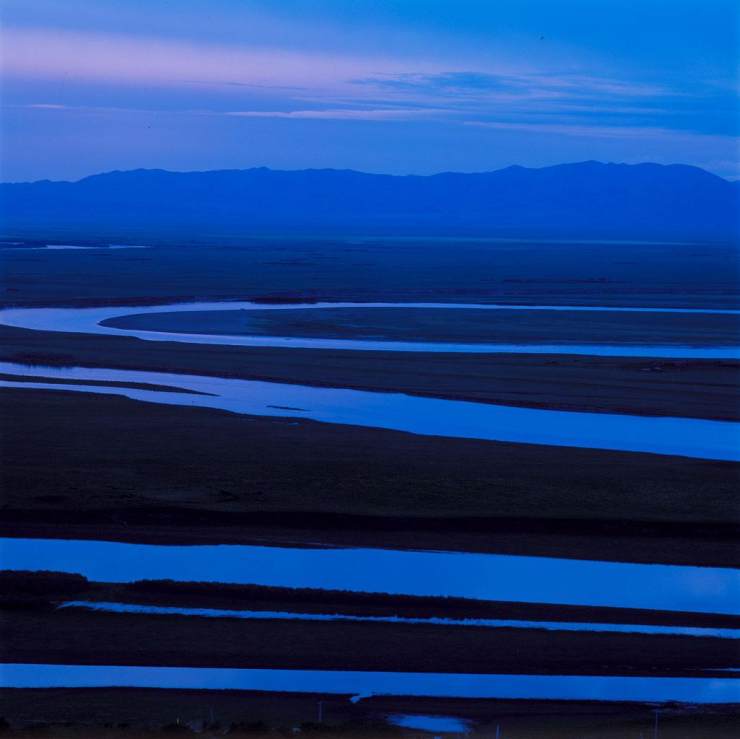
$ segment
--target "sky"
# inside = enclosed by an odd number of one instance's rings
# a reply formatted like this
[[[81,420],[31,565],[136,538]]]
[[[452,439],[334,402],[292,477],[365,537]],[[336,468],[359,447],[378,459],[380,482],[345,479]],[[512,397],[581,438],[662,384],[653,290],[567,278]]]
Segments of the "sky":
[[[179,171],[267,166],[280,169],[345,168],[399,174],[492,170],[515,164],[534,167],[584,160],[694,164],[727,178],[740,178],[738,38],[740,31],[740,4],[732,0],[195,0],[0,0],[2,43],[0,47],[0,156],[2,180],[75,179],[111,169],[161,168]]]

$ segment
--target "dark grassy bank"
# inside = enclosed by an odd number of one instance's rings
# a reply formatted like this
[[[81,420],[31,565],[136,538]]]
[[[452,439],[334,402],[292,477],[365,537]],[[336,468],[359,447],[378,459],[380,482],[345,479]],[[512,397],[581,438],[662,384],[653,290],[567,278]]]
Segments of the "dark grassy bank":
[[[143,341],[132,338],[30,331],[0,326],[0,360],[46,366],[85,366],[210,375],[408,394],[554,409],[740,420],[740,362],[733,361],[587,357],[560,355],[505,355],[411,354],[403,353],[227,347]]]
[[[24,382],[31,383],[38,382],[50,384],[58,384],[63,383],[69,385],[78,385],[108,387],[122,387],[154,391],[167,392],[179,392],[188,394],[203,395],[200,392],[163,385],[131,382],[133,383],[109,381],[85,380],[63,379],[48,377],[42,377],[23,375],[18,375],[0,372],[0,380],[15,382]]]
[[[105,320],[104,325],[130,329],[225,335],[255,335],[345,339],[479,343],[563,343],[567,344],[600,343],[626,345],[636,344],[735,345],[740,337],[740,315],[529,311],[397,308],[337,308],[277,310],[215,310],[180,313],[137,314],[134,307],[131,315]]]
[[[654,707],[640,704],[548,701],[518,701],[373,697],[352,704],[348,696],[228,691],[118,689],[66,689],[22,690],[0,689],[0,713],[24,736],[51,736],[69,739],[124,739],[142,736],[171,736],[178,719],[183,726],[182,733],[219,723],[198,735],[207,739],[228,731],[228,736],[269,737],[289,736],[299,727],[310,737],[413,737],[430,736],[423,732],[388,727],[385,717],[396,714],[419,714],[462,717],[473,721],[473,736],[494,737],[497,724],[506,739],[626,739],[651,736],[654,724]],[[660,736],[666,739],[736,739],[739,716],[737,705],[692,707],[671,705],[660,707]],[[322,701],[323,723],[318,725],[318,701]]]
[[[250,417],[203,409],[160,406],[119,398],[51,391],[4,390],[0,395],[2,418],[14,420],[2,425],[3,532],[72,537],[117,537],[133,540],[172,538],[184,541],[317,540],[338,543],[544,553],[596,558],[713,564],[736,563],[737,496],[738,464],[664,456],[448,439],[295,420]]]
[[[0,570],[0,609],[52,610],[60,603],[72,600],[101,601],[200,608],[235,609],[374,616],[516,619],[529,620],[677,625],[724,628],[740,628],[740,616],[717,614],[587,606],[575,606],[499,601],[484,601],[466,598],[410,596],[333,590],[161,580],[148,580],[125,583],[92,582],[80,575],[55,572],[31,572]]]
[[[219,619],[174,615],[123,614],[75,608],[47,611],[32,609],[7,609],[1,612],[0,662],[297,669],[400,671],[404,672],[495,673],[672,676],[716,676],[715,670],[735,666],[738,654],[737,641],[708,637],[560,631],[366,622]]]

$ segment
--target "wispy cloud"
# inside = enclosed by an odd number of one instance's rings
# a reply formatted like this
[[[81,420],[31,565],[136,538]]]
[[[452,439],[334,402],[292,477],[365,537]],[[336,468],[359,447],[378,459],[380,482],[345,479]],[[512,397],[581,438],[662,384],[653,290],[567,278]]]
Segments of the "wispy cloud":
[[[310,2],[210,0],[206,2],[91,0],[3,0],[3,43],[0,49],[4,170],[14,178],[81,175],[100,169],[152,165],[175,168],[249,166],[341,166],[398,172],[493,168],[513,163],[535,165],[578,159],[689,161],[734,174],[738,133],[737,4],[727,0],[685,0],[677,12],[663,13],[660,0],[633,3],[628,14],[621,3],[537,2],[537,12],[522,13],[521,3],[466,0],[455,2]]]
[[[372,97],[375,105],[387,107],[389,102],[446,111],[448,119],[494,129],[605,137],[642,136],[647,130],[670,129],[678,117],[674,109],[681,98],[684,109],[690,109],[683,93],[664,86],[574,71],[546,72],[528,69],[510,70],[495,72],[467,70],[428,74],[421,72],[378,75],[350,80],[353,84]],[[592,125],[598,119],[600,133],[596,133]],[[345,98],[337,101],[346,105],[351,102]]]
[[[285,111],[227,111],[225,115],[248,118],[272,118],[312,120],[336,120],[391,121],[396,120],[400,121],[444,115],[448,115],[450,111],[426,108],[416,109],[389,108],[383,109],[362,109],[329,108],[321,110],[315,109]]]
[[[50,103],[30,103],[18,105],[1,105],[6,109],[21,109],[93,113],[138,113],[150,115],[164,113],[203,116],[224,116],[240,118],[304,120],[391,121],[395,120],[400,121],[447,116],[455,112],[450,110],[426,108],[339,108],[280,110],[232,110],[226,111],[203,108],[197,109],[187,108],[162,110],[150,108],[88,105],[73,105]]]
[[[477,105],[557,101],[565,104],[596,97],[638,102],[674,93],[661,87],[577,72],[538,71],[525,62],[495,62],[495,69],[473,69],[423,58],[382,57],[251,46],[199,43],[169,38],[58,29],[8,27],[4,30],[3,73],[8,77],[29,80],[54,80],[178,88],[197,85],[259,91],[265,94],[300,96],[309,99],[360,101],[374,98],[387,101],[386,108],[401,104],[409,108]]]
[[[198,43],[166,38],[39,28],[5,28],[2,56],[4,74],[27,79],[50,79],[103,81],[113,83],[177,86],[192,84],[193,80],[211,84],[249,85],[279,89],[286,86],[317,88],[344,86],[348,78],[370,75],[378,70],[377,60],[359,55],[345,55],[264,47]],[[408,65],[390,60],[384,64],[400,75]]]
[[[696,114],[697,103],[682,89],[589,71],[577,65],[541,69],[526,60],[485,59],[475,68],[462,58],[457,68],[448,60],[384,56],[210,43],[96,31],[13,27],[5,29],[2,56],[5,78],[46,84],[58,82],[62,92],[71,79],[77,85],[101,86],[108,90],[131,88],[137,96],[116,95],[112,105],[101,106],[98,94],[86,100],[24,103],[31,110],[148,113],[227,116],[232,118],[257,119],[462,123],[491,129],[599,138],[637,138],[677,129],[698,130],[699,118],[708,129],[711,113]],[[141,90],[156,91],[142,101]],[[692,90],[697,100],[702,100],[700,88]]]
[[[481,121],[466,120],[462,125],[502,131],[512,131],[537,134],[558,135],[582,138],[611,139],[655,139],[680,138],[688,141],[700,136],[730,140],[731,137],[719,136],[679,130],[658,126],[622,126],[588,125],[576,123],[541,123]]]
[[[63,104],[47,103],[34,103],[23,106],[31,109],[40,109],[59,110],[63,110],[68,108],[68,106]]]
[[[502,94],[522,98],[580,97],[605,94],[626,98],[639,98],[672,95],[674,91],[661,86],[574,72],[547,72],[527,70],[512,72],[495,73],[467,70],[430,74],[419,72],[390,75],[378,75],[350,80],[355,84],[372,87],[378,90],[383,90],[432,96],[485,98]]]

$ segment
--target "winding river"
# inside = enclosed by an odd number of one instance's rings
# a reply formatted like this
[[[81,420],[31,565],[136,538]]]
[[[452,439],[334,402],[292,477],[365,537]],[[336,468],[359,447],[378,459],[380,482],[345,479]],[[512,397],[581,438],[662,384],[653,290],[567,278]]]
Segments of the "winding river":
[[[740,359],[740,346],[694,346],[655,344],[651,345],[587,344],[543,344],[471,343],[367,340],[245,335],[214,335],[195,333],[178,333],[115,327],[104,323],[124,316],[163,313],[235,310],[254,311],[279,310],[366,309],[401,308],[460,310],[585,312],[723,315],[740,315],[739,309],[662,308],[599,306],[516,305],[452,303],[377,303],[329,302],[276,304],[233,301],[221,302],[181,303],[155,306],[75,308],[30,308],[0,310],[0,324],[34,330],[127,336],[145,340],[233,346],[431,353],[467,353],[566,354],[570,355],[700,359]]]
[[[436,595],[456,595],[476,598],[734,613],[740,600],[740,579],[734,570],[558,560],[551,558],[365,550],[316,550],[255,547],[156,547],[108,542],[6,539],[1,543],[3,566],[16,569],[47,569],[50,565],[106,582],[150,578],[177,578],[179,572],[187,572],[187,579]],[[0,363],[0,372],[19,377],[0,381],[2,387],[120,395],[144,402],[204,407],[260,416],[279,416],[451,437],[678,455],[707,459],[740,461],[740,423],[705,420],[554,411],[342,389],[143,371],[67,367],[56,368]],[[37,329],[108,332],[98,321],[133,310],[121,308],[35,309],[0,312],[0,322]],[[151,307],[150,312],[196,310],[214,306],[210,303]],[[288,310],[295,306],[228,303],[236,309]],[[166,386],[171,390],[124,387],[132,383]],[[86,385],[84,381],[121,382],[124,386]],[[602,308],[598,310],[644,311],[638,308]],[[557,306],[540,306],[541,310],[563,310]],[[431,308],[451,306],[432,303]]]
[[[216,409],[258,416],[277,416],[406,432],[422,435],[661,454],[730,461],[740,461],[740,422],[547,410],[385,393],[169,373],[72,367],[52,368],[0,362],[0,373],[40,378],[36,381],[0,379],[0,387],[65,391],[123,396],[145,402]],[[174,392],[83,383],[87,381],[145,384],[172,387]],[[83,384],[64,384],[65,379]],[[63,382],[45,382],[44,378]]]
[[[0,362],[0,372],[41,378],[34,383],[0,380],[0,387],[51,389],[121,395],[144,402],[206,407],[253,415],[284,416],[438,436],[651,453],[730,461],[740,461],[740,423],[708,420],[557,411],[410,396],[398,393],[383,393],[168,373],[66,367],[53,369]],[[211,302],[132,307],[6,309],[0,312],[0,324],[34,330],[126,336],[147,340],[249,346],[426,352],[477,352],[572,353],[661,357],[740,358],[740,347],[713,347],[577,345],[444,344],[423,342],[215,335],[136,330],[109,326],[105,322],[131,314],[177,313],[217,310],[273,311],[351,308],[409,308],[508,311],[542,311],[703,314],[736,315],[740,311],[731,309],[663,308],[443,303],[317,303],[268,304],[248,302]],[[85,385],[84,381],[168,385],[174,392]],[[44,379],[75,380],[77,385],[44,383]]]
[[[634,564],[483,554],[355,549],[306,549],[231,545],[209,546],[158,546],[85,540],[0,539],[0,560],[6,569],[74,571],[96,581],[126,582],[138,579],[175,579],[426,595],[471,597],[477,599],[740,614],[740,571],[728,569]],[[553,411],[361,391],[178,374],[74,367],[52,368],[0,362],[0,372],[18,377],[0,381],[0,387],[119,395],[144,402],[209,408],[260,416],[278,416],[439,436],[685,456],[703,459],[740,461],[740,424],[721,421]],[[699,703],[740,702],[740,680],[732,678],[632,678],[612,676],[480,675],[248,669],[0,664],[0,687],[90,687],[121,686],[322,692],[361,697],[377,694],[440,697],[595,700],[680,701]],[[429,303],[327,303],[272,305],[238,302],[137,307],[13,309],[0,310],[0,324],[33,330],[126,336],[144,340],[224,345],[371,351],[552,354],[715,359],[740,359],[740,347],[583,344],[484,344],[215,335],[134,330],[106,325],[106,321],[132,314],[219,310],[276,310],[338,308],[405,308],[721,314],[737,315],[740,311],[673,308],[484,305]],[[709,636],[708,629],[617,624],[575,624],[489,620],[476,626],[621,631]],[[177,609],[185,616],[264,618],[264,613],[205,612],[201,609]],[[164,609],[120,604],[69,603],[73,606],[154,613]],[[88,384],[84,381],[167,386],[169,390]],[[322,616],[275,612],[267,617],[316,619]],[[711,636],[736,639],[736,630],[719,630]]]

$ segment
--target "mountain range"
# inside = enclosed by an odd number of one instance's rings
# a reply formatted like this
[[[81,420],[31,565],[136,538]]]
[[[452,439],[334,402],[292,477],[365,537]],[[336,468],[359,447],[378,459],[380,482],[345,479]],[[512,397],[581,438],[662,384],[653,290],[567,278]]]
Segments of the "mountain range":
[[[47,181],[0,184],[0,229],[4,236],[58,232],[91,236],[118,233],[203,237],[210,235],[248,236],[269,233],[304,233],[384,235],[470,235],[533,238],[629,239],[727,242],[739,240],[740,183],[728,181],[699,168],[683,165],[598,163],[592,161],[533,169],[518,166],[482,173],[443,173],[427,176],[397,176],[328,169],[281,171],[266,168],[189,172],[141,169],[93,175],[75,182]]]

